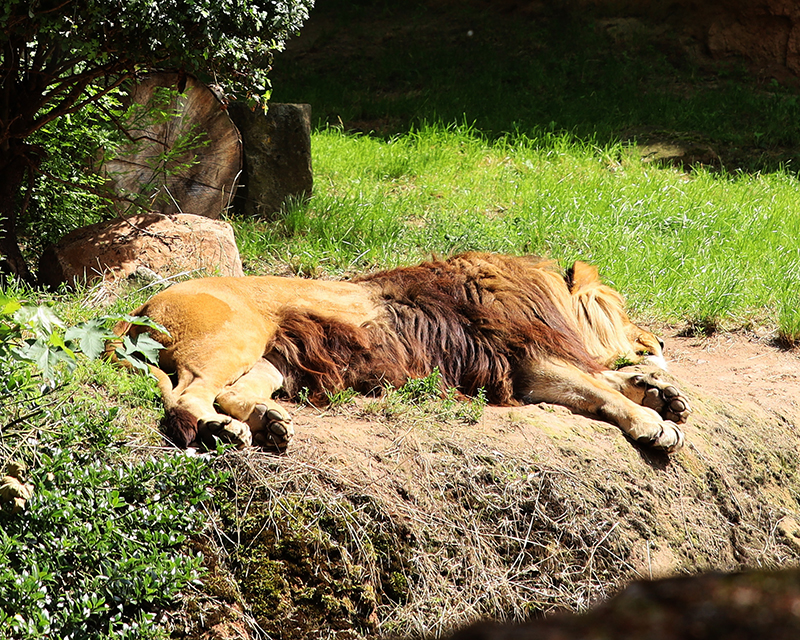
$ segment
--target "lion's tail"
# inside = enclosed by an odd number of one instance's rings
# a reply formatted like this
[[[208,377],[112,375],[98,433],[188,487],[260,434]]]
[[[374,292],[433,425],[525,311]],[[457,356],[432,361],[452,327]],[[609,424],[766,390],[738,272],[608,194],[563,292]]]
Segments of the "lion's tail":
[[[153,365],[148,365],[150,372],[156,379],[162,396],[165,412],[161,425],[162,433],[167,441],[181,448],[186,448],[196,440],[198,428],[197,418],[188,411],[177,404],[178,396],[175,392],[171,379],[165,371]]]

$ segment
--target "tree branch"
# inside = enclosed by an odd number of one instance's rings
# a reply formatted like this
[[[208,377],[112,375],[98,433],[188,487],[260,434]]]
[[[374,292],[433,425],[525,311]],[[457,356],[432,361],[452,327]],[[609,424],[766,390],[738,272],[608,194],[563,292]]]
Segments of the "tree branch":
[[[113,72],[114,67],[109,65],[100,67],[93,67],[81,73],[68,76],[64,78],[59,78],[58,83],[47,92],[41,92],[39,98],[36,102],[35,107],[35,113],[37,113],[49,103],[57,99],[59,95],[69,92],[65,100],[71,95],[75,93],[77,87],[81,87],[79,93],[89,85],[93,80]],[[77,100],[77,96],[71,100],[73,101]]]
[[[97,101],[120,86],[133,73],[120,76],[111,84],[92,96],[80,102],[76,102],[77,97],[81,95],[90,81],[88,81],[82,86],[80,90],[72,90],[62,101],[59,105],[50,110],[45,114],[34,121],[27,135],[37,130],[61,116],[68,114],[75,113],[89,104]],[[73,95],[75,98],[71,99]]]

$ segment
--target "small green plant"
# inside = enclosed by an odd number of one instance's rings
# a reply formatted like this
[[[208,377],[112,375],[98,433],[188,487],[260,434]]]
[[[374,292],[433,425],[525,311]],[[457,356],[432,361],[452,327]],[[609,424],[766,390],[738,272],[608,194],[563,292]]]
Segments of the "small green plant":
[[[425,377],[409,379],[404,385],[397,390],[397,393],[408,402],[422,402],[430,400],[437,399],[442,397],[444,385],[441,373],[438,367],[434,367],[431,373]]]
[[[487,403],[485,388],[478,389],[476,396],[471,398],[465,397],[453,388],[445,388],[441,374],[437,367],[428,376],[409,380],[400,388],[386,387],[381,398],[365,404],[364,411],[368,413],[379,413],[388,418],[397,419],[403,417],[418,418],[422,421],[446,422],[454,421],[472,424],[479,422]]]
[[[53,382],[57,376],[57,370],[62,363],[68,370],[75,367],[75,353],[64,340],[64,324],[48,306],[25,305],[15,298],[11,298],[0,292],[0,356],[9,357],[36,365],[47,381]]]
[[[158,360],[158,353],[164,347],[144,332],[135,336],[125,335],[121,337],[114,333],[113,329],[120,321],[134,326],[151,328],[163,333],[167,333],[165,328],[146,317],[124,314],[117,316],[104,316],[79,324],[67,330],[65,338],[68,342],[79,347],[81,351],[91,359],[95,359],[112,352],[116,358],[140,370],[148,371],[148,363],[156,364]],[[110,352],[109,345],[114,348]]]
[[[146,318],[125,315],[119,316],[105,316],[68,328],[48,305],[28,305],[17,299],[0,292],[0,356],[10,357],[35,365],[47,382],[53,384],[60,378],[63,371],[73,371],[76,365],[76,352],[82,352],[91,359],[95,359],[107,352],[106,346],[109,341],[114,341],[113,353],[121,360],[138,369],[147,370],[147,362],[155,363],[162,346],[145,333],[135,337],[125,336],[121,338],[112,332],[113,326],[122,321],[135,325],[165,331],[163,327]]]
[[[631,360],[627,356],[621,355],[616,358],[616,359],[611,366],[612,369],[616,370],[637,364]]]
[[[482,387],[479,388],[476,396],[464,402],[460,403],[457,414],[460,419],[468,424],[474,424],[480,422],[488,402],[485,389]]]
[[[354,399],[358,394],[352,387],[335,392],[326,392],[326,396],[328,400],[330,408],[335,408],[344,406],[352,403]],[[306,401],[307,399],[307,393],[306,395]]]

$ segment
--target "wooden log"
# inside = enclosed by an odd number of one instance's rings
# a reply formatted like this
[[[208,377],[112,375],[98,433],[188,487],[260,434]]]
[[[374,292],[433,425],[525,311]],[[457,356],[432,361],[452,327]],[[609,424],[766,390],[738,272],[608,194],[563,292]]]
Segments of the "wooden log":
[[[149,105],[169,116],[154,119],[143,113],[125,126],[132,143],[123,147],[117,157],[105,162],[103,171],[119,195],[143,205],[147,209],[165,214],[188,213],[217,219],[229,205],[241,168],[242,146],[238,130],[229,117],[225,106],[210,89],[191,76],[175,73],[152,73],[132,88],[129,97],[130,104]]]

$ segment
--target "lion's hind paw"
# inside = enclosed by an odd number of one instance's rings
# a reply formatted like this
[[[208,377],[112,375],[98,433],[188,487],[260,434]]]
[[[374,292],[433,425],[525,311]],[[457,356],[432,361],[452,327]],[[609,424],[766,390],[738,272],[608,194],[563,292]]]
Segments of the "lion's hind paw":
[[[263,448],[276,448],[282,451],[286,449],[294,434],[294,430],[291,417],[286,410],[274,403],[269,407],[265,404],[260,403],[255,406],[249,421],[253,430],[253,440],[254,444]]]
[[[215,437],[223,442],[232,444],[241,449],[252,445],[252,434],[248,425],[244,423],[227,416],[219,415],[219,417],[209,420],[204,420],[198,421],[198,438],[206,449],[212,449],[216,447]]]

